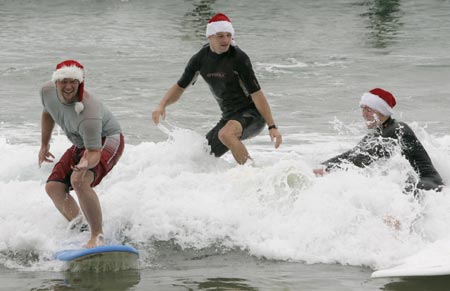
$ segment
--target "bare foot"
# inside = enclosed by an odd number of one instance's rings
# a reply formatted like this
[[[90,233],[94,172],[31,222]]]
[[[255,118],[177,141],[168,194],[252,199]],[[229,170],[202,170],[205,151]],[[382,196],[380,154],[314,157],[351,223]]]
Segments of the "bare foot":
[[[84,247],[87,248],[92,248],[103,245],[104,243],[104,238],[103,234],[99,234],[96,236],[91,236],[90,240],[87,243]]]

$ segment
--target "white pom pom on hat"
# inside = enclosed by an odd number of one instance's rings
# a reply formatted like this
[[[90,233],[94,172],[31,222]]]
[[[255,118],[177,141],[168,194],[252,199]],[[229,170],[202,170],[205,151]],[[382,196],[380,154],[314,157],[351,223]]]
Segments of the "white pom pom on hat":
[[[393,114],[393,108],[396,104],[395,97],[389,92],[380,88],[375,88],[366,93],[361,96],[360,106],[367,106],[377,111],[386,116],[389,116]]]
[[[74,109],[77,114],[80,114],[84,109],[84,104],[81,102],[75,102]]]
[[[84,106],[82,102],[84,91],[84,81],[85,77],[84,68],[80,63],[74,60],[66,60],[56,65],[56,69],[53,73],[52,78],[52,82],[56,82],[58,80],[62,80],[68,78],[78,80],[80,83],[78,90],[78,102],[75,103],[74,110],[79,114],[84,110]]]

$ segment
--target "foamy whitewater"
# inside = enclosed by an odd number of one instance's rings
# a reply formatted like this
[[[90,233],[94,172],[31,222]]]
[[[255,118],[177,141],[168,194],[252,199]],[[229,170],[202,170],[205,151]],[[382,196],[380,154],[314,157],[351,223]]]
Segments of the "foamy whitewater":
[[[339,140],[326,136],[305,136],[298,134],[295,138],[316,141],[296,146],[285,146],[282,151],[272,149],[272,145],[258,146],[247,143],[255,162],[238,167],[228,153],[222,160],[208,154],[204,137],[193,131],[175,127],[167,123],[159,127],[167,136],[166,142],[143,142],[136,145],[127,144],[124,156],[104,182],[96,188],[103,208],[105,235],[111,243],[129,243],[137,247],[141,253],[141,267],[151,267],[152,242],[172,240],[183,248],[200,249],[214,247],[224,250],[239,249],[261,258],[312,263],[335,263],[379,269],[399,264],[406,258],[424,250],[428,253],[435,251],[436,260],[441,259],[440,253],[450,250],[450,194],[447,187],[440,193],[428,191],[420,202],[411,196],[402,193],[407,174],[413,170],[399,152],[388,161],[376,163],[366,170],[351,166],[345,171],[339,171],[317,178],[311,172],[318,162],[318,155],[328,157],[352,146],[358,139],[350,140],[344,136]],[[0,190],[2,194],[0,246],[0,263],[6,267],[24,270],[60,270],[63,264],[52,261],[53,251],[78,246],[87,239],[87,234],[68,230],[67,224],[45,193],[44,184],[53,164],[45,164],[40,170],[37,165],[38,144],[11,144],[3,136],[0,140]],[[450,183],[450,136],[436,137],[428,135],[425,129],[412,125],[428,151],[446,183]],[[52,144],[52,151],[58,158],[69,145],[64,135],[56,135]],[[390,217],[400,223],[399,229],[385,221]],[[268,136],[258,136],[262,144]],[[363,129],[355,127],[352,131]]]

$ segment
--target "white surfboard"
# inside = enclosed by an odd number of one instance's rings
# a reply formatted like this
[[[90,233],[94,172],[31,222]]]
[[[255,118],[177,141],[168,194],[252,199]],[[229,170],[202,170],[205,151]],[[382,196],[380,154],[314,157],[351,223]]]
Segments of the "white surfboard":
[[[379,270],[372,273],[371,278],[377,278],[400,277],[414,277],[437,276],[450,276],[450,265],[442,265],[438,264],[433,266],[415,267],[409,267],[402,265],[395,267],[387,269]]]
[[[445,255],[450,252],[450,237],[433,242],[432,244],[427,245],[414,254],[401,260],[398,265],[393,267],[379,270],[372,273],[371,278],[403,277],[418,277],[441,276],[450,276],[450,256]]]
[[[55,259],[66,262],[67,266],[70,271],[93,271],[97,272],[108,271],[116,271],[132,269],[138,269],[138,260],[139,254],[137,250],[129,246],[119,245],[105,245],[100,247],[66,250],[60,251],[55,254]]]

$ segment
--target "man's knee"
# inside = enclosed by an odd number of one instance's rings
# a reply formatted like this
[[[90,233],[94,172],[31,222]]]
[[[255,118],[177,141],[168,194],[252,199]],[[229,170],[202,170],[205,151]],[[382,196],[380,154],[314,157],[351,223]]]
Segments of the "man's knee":
[[[241,124],[237,121],[233,120],[231,120],[227,122],[227,123],[224,127],[220,129],[218,133],[218,137],[221,142],[226,145],[233,141],[234,140],[239,140],[239,139],[242,134],[242,128]]]
[[[81,191],[91,188],[91,185],[93,181],[93,173],[89,170],[85,171],[87,172],[80,172],[74,171],[71,176],[71,185],[75,192],[79,193]]]
[[[68,192],[67,189],[68,188],[66,184],[58,182],[50,181],[48,182],[47,182],[45,186],[45,190],[50,197],[53,198],[58,196],[62,194],[64,194]]]
[[[224,128],[222,128],[218,133],[218,138],[223,144],[227,144],[229,139],[230,133],[229,135],[229,130],[228,130]]]

